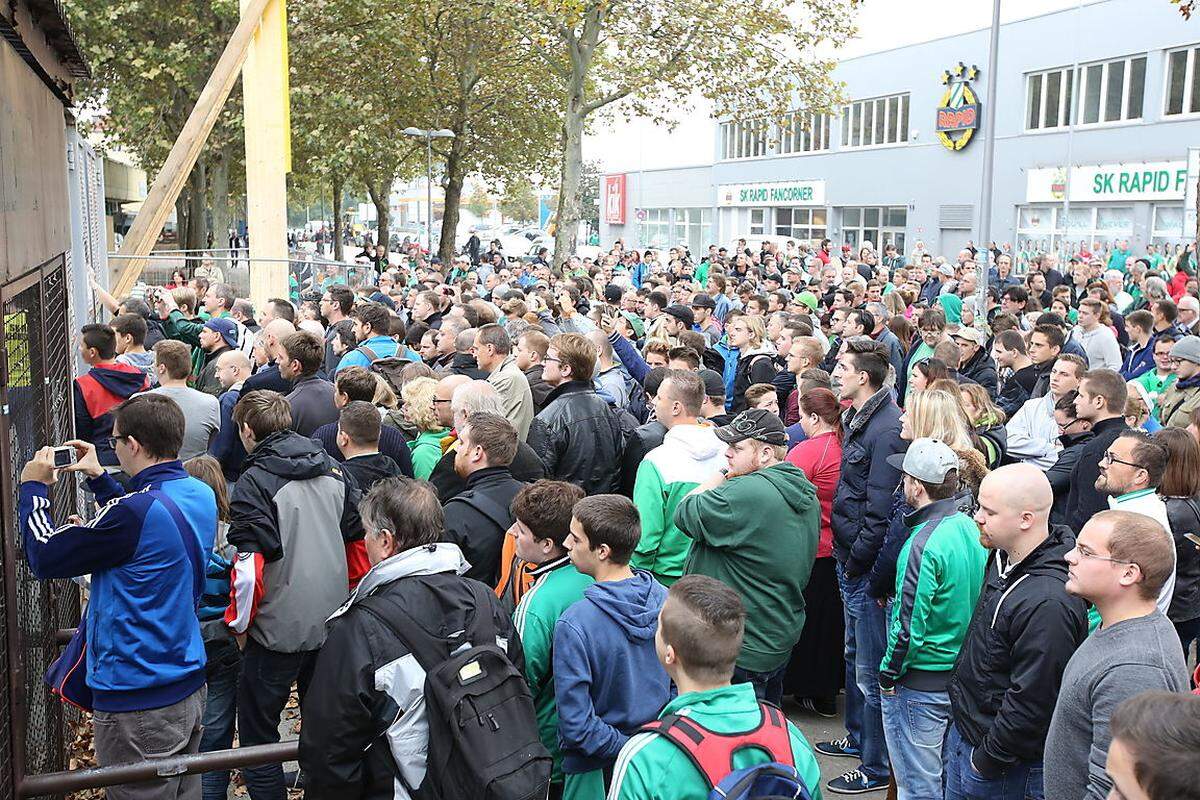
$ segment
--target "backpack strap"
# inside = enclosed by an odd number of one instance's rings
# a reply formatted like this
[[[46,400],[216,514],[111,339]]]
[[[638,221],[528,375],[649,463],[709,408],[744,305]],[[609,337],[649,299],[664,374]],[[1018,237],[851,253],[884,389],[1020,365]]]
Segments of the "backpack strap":
[[[369,364],[373,363],[379,359],[373,349],[365,345],[357,348],[358,352],[362,353],[368,360]]]
[[[642,726],[641,731],[659,734],[680,748],[706,780],[710,790],[716,786],[733,771],[732,760],[736,753],[746,748],[756,748],[767,752],[771,761],[795,767],[786,717],[778,707],[759,700],[761,715],[760,725],[747,731],[732,733],[720,733],[709,730],[687,716],[672,714]]]

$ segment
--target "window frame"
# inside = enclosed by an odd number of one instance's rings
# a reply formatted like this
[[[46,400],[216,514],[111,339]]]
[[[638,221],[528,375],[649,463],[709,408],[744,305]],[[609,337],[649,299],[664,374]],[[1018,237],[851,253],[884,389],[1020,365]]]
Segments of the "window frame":
[[[1138,52],[1119,57],[1062,66],[1025,73],[1025,94],[1023,106],[1024,133],[1031,134],[1062,131],[1072,127],[1088,129],[1111,126],[1145,123],[1146,82],[1148,75],[1148,52]],[[1111,120],[1105,119],[1111,66],[1118,63],[1122,64],[1123,80],[1119,118]],[[1058,125],[1052,126],[1045,125],[1049,77],[1053,74],[1060,74]],[[1088,72],[1098,67],[1100,71],[1097,117],[1095,122],[1085,121],[1089,83]],[[1133,91],[1134,62],[1142,60],[1141,107],[1136,116],[1130,116],[1130,102]],[[1038,86],[1038,127],[1030,126],[1035,82]],[[1168,100],[1164,90],[1164,110]]]
[[[1200,50],[1200,41],[1190,44],[1168,49],[1163,51],[1163,76],[1161,117],[1163,121],[1190,119],[1200,117],[1200,102],[1193,96],[1197,55]],[[1169,111],[1170,99],[1171,57],[1178,53],[1184,53],[1184,74],[1183,95],[1181,99],[1181,111],[1176,114]],[[1189,111],[1190,101],[1196,101],[1197,110]]]
[[[852,150],[877,149],[909,145],[910,131],[908,126],[911,92],[898,92],[890,94],[852,100],[843,106],[839,117],[841,122],[841,149]],[[865,110],[869,103],[871,110],[871,119],[868,127]],[[885,141],[875,141],[875,135],[880,129]],[[893,100],[895,100],[895,117],[893,121]],[[893,133],[897,138],[893,141],[889,141]],[[882,112],[882,120],[877,118]]]

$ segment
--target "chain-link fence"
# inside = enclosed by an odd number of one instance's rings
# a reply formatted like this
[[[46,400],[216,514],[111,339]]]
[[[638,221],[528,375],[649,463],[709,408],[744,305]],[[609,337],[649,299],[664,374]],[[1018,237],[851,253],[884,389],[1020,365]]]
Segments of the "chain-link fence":
[[[65,258],[59,257],[0,288],[0,314],[3,320],[3,346],[0,350],[2,408],[0,442],[5,467],[0,495],[5,538],[1,552],[4,586],[0,598],[0,755],[0,800],[14,797],[15,785],[23,775],[63,769],[65,708],[43,683],[44,671],[59,653],[54,634],[59,629],[77,626],[80,614],[80,591],[71,581],[37,581],[25,560],[17,519],[18,477],[23,465],[39,447],[72,439],[71,381],[72,337],[69,325],[68,292]],[[54,519],[62,520],[78,511],[78,494],[73,480],[61,480],[52,492]]]

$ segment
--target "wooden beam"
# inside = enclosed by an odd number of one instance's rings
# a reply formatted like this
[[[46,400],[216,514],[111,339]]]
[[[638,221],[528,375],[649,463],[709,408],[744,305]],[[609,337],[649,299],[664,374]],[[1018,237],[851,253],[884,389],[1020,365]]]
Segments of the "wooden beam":
[[[142,256],[149,255],[209,135],[217,120],[237,78],[243,61],[266,8],[273,0],[249,0],[244,4],[242,16],[163,165],[152,183],[147,196],[119,251],[121,258],[124,267],[112,291],[113,295],[119,298],[128,294],[140,275],[147,261]]]
[[[271,0],[262,15],[262,24],[253,38],[243,68],[243,88],[247,213],[250,265],[249,284],[251,302],[260,308],[271,297],[287,297],[288,288],[286,179],[290,158],[290,122],[287,55],[287,26],[285,0]],[[242,0],[243,9],[254,0]]]

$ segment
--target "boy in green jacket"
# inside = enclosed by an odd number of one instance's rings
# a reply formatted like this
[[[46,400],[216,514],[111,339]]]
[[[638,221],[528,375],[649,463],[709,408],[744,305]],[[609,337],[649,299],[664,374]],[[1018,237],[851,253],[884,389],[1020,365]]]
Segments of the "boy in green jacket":
[[[772,727],[772,719],[763,720],[763,709],[749,684],[730,684],[742,644],[746,612],[736,592],[715,579],[689,574],[673,584],[660,614],[655,644],[658,658],[676,686],[679,694],[665,706],[658,719],[679,715],[715,734],[732,734]],[[792,764],[814,800],[821,800],[820,770],[810,747],[800,731],[780,714],[774,718],[775,728],[785,728],[790,751],[767,753],[755,746],[735,750],[728,767],[706,777],[679,745],[659,732],[641,732],[632,737],[621,750],[614,771],[608,800],[705,800],[711,788],[731,771],[773,761]]]
[[[638,468],[632,498],[638,510],[643,533],[630,563],[634,566],[650,571],[659,582],[668,587],[682,575],[692,541],[674,525],[675,511],[681,499],[725,466],[724,445],[715,435],[715,428],[698,420],[705,397],[704,381],[698,373],[682,370],[669,370],[653,400],[656,419],[667,428],[662,444],[648,453]]]
[[[905,453],[889,456],[889,464],[902,470],[905,499],[916,510],[903,519],[911,533],[898,554],[894,598],[891,602],[887,644],[879,672],[883,724],[892,770],[903,796],[917,800],[942,797],[942,746],[951,718],[948,684],[983,585],[987,554],[979,540],[980,532],[975,522],[960,509],[958,456],[937,438],[916,439]]]
[[[516,556],[537,567],[532,571],[535,581],[514,610],[514,626],[521,640],[525,658],[525,676],[533,697],[541,741],[553,757],[552,783],[557,784],[560,791],[563,778],[557,732],[558,718],[552,669],[551,649],[555,625],[562,612],[583,597],[584,591],[593,581],[592,577],[581,574],[571,562],[563,543],[569,533],[573,506],[585,496],[583,490],[574,484],[562,481],[540,480],[518,491],[510,507],[516,520],[507,534],[513,536]]]
[[[800,469],[785,461],[787,434],[778,416],[764,409],[749,409],[715,432],[726,445],[727,471],[717,473],[678,503],[674,524],[694,541],[684,574],[701,574],[720,580],[739,594],[748,612],[745,638],[733,680],[753,683],[759,697],[781,705],[786,664],[805,624],[804,592],[813,566],[820,533],[820,509],[814,488]]]

